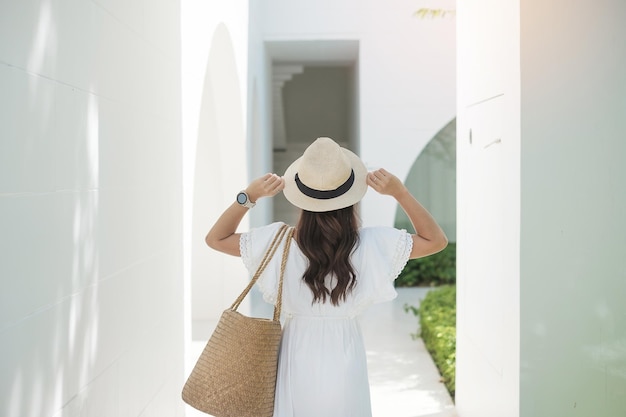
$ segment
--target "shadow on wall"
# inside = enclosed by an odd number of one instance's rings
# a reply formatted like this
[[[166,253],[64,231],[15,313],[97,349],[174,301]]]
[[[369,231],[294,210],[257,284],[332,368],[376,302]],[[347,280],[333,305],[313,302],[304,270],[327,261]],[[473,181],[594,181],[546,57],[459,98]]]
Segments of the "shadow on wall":
[[[7,66],[2,70],[2,94],[11,105],[2,117],[3,145],[4,156],[2,172],[11,173],[0,180],[0,194],[4,194],[0,208],[2,229],[0,275],[3,281],[3,290],[0,296],[0,338],[2,342],[0,365],[0,416],[43,416],[61,408],[79,389],[93,379],[97,360],[100,328],[98,280],[98,253],[97,240],[99,155],[99,109],[96,97],[85,92],[69,93],[48,79],[37,75],[45,73],[57,58],[59,31],[51,1],[42,1],[32,27],[22,27],[21,32],[32,34],[25,62],[28,72]],[[68,118],[86,121],[82,123],[68,122]],[[67,187],[71,190],[56,191]]]
[[[454,118],[433,137],[414,162],[405,181],[405,185],[412,193],[431,213],[441,226],[451,242],[456,242],[456,118]],[[403,210],[398,206],[396,211],[395,226],[413,231],[413,227]]]
[[[16,136],[7,139],[19,146],[14,159],[23,166],[15,170],[10,182],[26,188],[29,193],[4,198],[0,215],[4,220],[3,235],[10,238],[10,245],[2,245],[2,262],[0,276],[9,277],[12,281],[0,297],[0,331],[2,342],[0,397],[0,414],[7,416],[43,416],[60,409],[70,401],[76,405],[89,393],[88,389],[76,394],[98,375],[97,367],[103,365],[98,346],[102,343],[100,308],[98,225],[99,207],[98,191],[99,165],[99,105],[96,96],[85,92],[67,94],[64,89],[50,87],[51,82],[33,75],[16,75],[17,82],[5,93],[14,98],[15,111],[29,115],[28,119],[16,118],[7,129]],[[40,38],[36,36],[29,60],[36,66],[42,65]],[[40,25],[51,25],[49,11],[42,6]],[[52,189],[61,183],[72,188],[62,191]],[[58,154],[73,149],[68,160]],[[65,123],[68,118],[87,121],[82,123]],[[60,132],[60,126],[71,126],[73,130]],[[69,166],[57,166],[64,158]],[[39,28],[36,33],[50,30]],[[45,178],[36,174],[49,173]]]
[[[179,274],[177,241],[179,210],[172,194],[179,192],[178,155],[179,143],[178,120],[149,124],[158,118],[147,110],[133,113],[131,104],[148,102],[137,90],[179,97],[179,87],[150,87],[152,72],[136,77],[148,62],[144,50],[121,44],[120,40],[139,39],[140,35],[124,27],[115,16],[93,2],[59,2],[45,0],[34,2],[1,2],[0,19],[6,24],[0,43],[4,63],[0,61],[0,231],[0,280],[0,417],[112,415],[138,415],[151,404],[166,380],[177,372],[182,343],[169,341],[179,339],[177,319],[171,312],[178,313],[179,287],[173,276]],[[161,82],[167,86],[175,84],[178,70],[154,70],[171,77]],[[180,106],[174,102],[162,111],[171,115]],[[165,57],[177,59],[178,45]],[[165,220],[160,231],[154,225],[155,218]],[[120,78],[126,66],[136,71]],[[136,90],[126,91],[127,84],[134,84]],[[158,372],[147,373],[159,363]],[[178,22],[176,14],[167,21]],[[172,182],[157,181],[164,177]]]

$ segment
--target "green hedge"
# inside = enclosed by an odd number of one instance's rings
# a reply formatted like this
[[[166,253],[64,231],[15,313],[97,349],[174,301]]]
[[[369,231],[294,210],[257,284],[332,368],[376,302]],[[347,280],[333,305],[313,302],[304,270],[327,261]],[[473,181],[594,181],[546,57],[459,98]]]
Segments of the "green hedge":
[[[407,264],[395,282],[396,287],[432,286],[453,285],[456,283],[456,243],[449,243],[447,247],[442,251],[433,255],[421,258],[409,260]]]
[[[421,336],[427,349],[430,353],[442,376],[442,380],[453,398],[455,393],[456,340],[456,286],[445,286],[430,291],[420,303],[419,309],[413,309],[418,311],[421,330]]]

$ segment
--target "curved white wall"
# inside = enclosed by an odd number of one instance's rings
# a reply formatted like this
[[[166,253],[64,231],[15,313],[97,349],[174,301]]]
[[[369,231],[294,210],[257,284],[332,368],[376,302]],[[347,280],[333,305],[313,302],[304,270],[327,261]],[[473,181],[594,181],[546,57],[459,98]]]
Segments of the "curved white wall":
[[[0,1],[0,279],[3,285],[0,294],[0,415],[8,417],[183,415],[180,390],[183,379],[183,319],[181,232],[180,35],[179,2],[167,0],[146,6],[144,1],[35,1]]]

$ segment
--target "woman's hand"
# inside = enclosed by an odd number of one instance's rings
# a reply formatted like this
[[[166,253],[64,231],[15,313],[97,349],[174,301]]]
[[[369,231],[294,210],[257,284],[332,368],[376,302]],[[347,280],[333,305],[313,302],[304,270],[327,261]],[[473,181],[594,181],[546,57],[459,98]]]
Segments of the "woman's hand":
[[[206,244],[215,250],[236,256],[240,256],[240,248],[239,244],[240,234],[236,233],[236,230],[248,209],[234,201],[222,214],[205,237]],[[252,202],[257,202],[260,198],[274,196],[284,189],[284,179],[275,174],[269,173],[252,181],[245,191]]]
[[[258,178],[251,182],[249,186],[245,190],[252,202],[257,202],[257,200],[263,197],[273,197],[284,189],[285,183],[283,178],[273,173],[268,173],[263,176]]]
[[[381,168],[375,171],[369,172],[367,176],[367,184],[377,192],[384,195],[389,195],[398,198],[404,193],[408,192],[406,187],[396,176]]]
[[[412,235],[413,244],[410,256],[411,259],[426,256],[440,251],[446,247],[448,242],[446,235],[430,214],[411,194],[404,184],[394,175],[381,168],[381,169],[368,173],[367,178],[367,184],[380,194],[389,195],[395,198],[407,215],[417,233]]]

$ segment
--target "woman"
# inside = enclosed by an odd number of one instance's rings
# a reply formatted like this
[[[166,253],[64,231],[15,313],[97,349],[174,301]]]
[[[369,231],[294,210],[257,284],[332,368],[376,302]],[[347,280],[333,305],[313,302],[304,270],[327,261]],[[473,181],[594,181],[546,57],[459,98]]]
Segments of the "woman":
[[[409,259],[426,256],[442,250],[447,244],[446,236],[427,210],[413,197],[399,179],[382,168],[369,173],[362,162],[354,153],[341,147],[330,138],[318,138],[286,171],[283,177],[269,173],[253,181],[225,211],[206,236],[207,245],[219,251],[241,257],[250,272],[254,273],[266,249],[282,223],[275,223],[240,234],[235,232],[242,218],[258,199],[273,196],[282,191],[287,199],[302,210],[294,235],[285,271],[282,310],[286,317],[280,351],[274,417],[370,417],[371,412],[365,350],[356,316],[373,303],[391,300],[397,295],[392,283]],[[369,187],[380,193],[394,197],[407,214],[417,233],[412,234],[389,227],[360,228],[355,207]],[[274,303],[276,297],[281,257],[276,255],[259,279],[258,284],[266,301]]]

